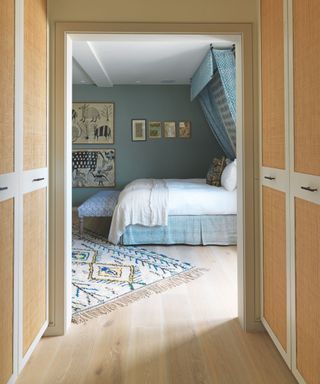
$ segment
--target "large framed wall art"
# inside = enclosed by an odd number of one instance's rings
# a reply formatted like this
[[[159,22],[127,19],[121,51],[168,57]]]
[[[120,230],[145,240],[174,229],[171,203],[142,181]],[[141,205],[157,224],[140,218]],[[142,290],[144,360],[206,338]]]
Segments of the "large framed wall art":
[[[114,103],[110,102],[101,102],[93,103],[89,102],[85,103],[80,103],[73,103],[72,112],[72,140],[74,144],[114,144]]]
[[[115,149],[103,148],[99,149],[77,149],[72,151],[72,186],[76,188],[87,187],[99,187],[103,188],[115,186]]]

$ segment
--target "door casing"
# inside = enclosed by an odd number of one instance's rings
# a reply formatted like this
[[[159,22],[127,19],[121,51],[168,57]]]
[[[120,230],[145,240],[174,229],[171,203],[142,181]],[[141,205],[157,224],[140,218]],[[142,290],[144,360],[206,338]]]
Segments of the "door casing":
[[[71,194],[71,147],[72,147],[70,110],[72,105],[72,41],[83,38],[83,35],[122,34],[196,34],[233,37],[236,42],[237,72],[237,147],[238,169],[238,310],[240,323],[245,330],[261,330],[260,313],[260,284],[259,267],[258,239],[259,232],[256,227],[259,223],[255,207],[259,206],[258,179],[255,175],[255,150],[253,88],[253,47],[252,24],[246,23],[240,24],[178,23],[103,23],[58,22],[51,28],[50,47],[50,115],[49,200],[49,324],[46,335],[61,335],[65,333],[71,321],[71,260],[66,256],[71,254],[72,199]]]

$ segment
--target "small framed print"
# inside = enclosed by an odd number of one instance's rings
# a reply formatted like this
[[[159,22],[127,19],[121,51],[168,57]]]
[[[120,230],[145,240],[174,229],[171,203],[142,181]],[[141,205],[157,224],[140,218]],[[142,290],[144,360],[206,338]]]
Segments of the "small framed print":
[[[132,141],[146,141],[146,120],[144,119],[132,119]]]
[[[158,139],[162,137],[162,125],[161,121],[151,121],[149,122],[149,126],[148,137],[151,139]]]
[[[191,122],[189,121],[180,121],[179,124],[179,128],[178,126],[179,132],[179,137],[182,138],[191,138]]]
[[[165,121],[164,124],[164,137],[167,138],[176,138],[176,122],[174,121]]]

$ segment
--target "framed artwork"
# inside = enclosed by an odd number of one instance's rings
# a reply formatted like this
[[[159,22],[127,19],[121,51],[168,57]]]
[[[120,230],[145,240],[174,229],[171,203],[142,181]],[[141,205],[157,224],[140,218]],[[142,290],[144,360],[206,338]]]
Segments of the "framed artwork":
[[[132,141],[146,141],[146,120],[144,119],[132,119]]]
[[[167,138],[176,138],[176,122],[174,121],[165,121],[164,124],[164,137]]]
[[[149,126],[148,137],[151,139],[158,139],[162,137],[162,123],[159,121],[151,121],[149,122]]]
[[[72,112],[72,140],[74,144],[114,144],[114,103],[110,102],[104,102],[92,103],[86,102],[88,103],[73,103]]]
[[[181,121],[180,120],[178,129],[179,131],[179,137],[182,138],[191,138],[191,122],[189,121]]]
[[[115,149],[102,148],[100,149],[77,149],[72,151],[72,187],[78,188],[89,187],[99,187],[103,188],[115,186]]]

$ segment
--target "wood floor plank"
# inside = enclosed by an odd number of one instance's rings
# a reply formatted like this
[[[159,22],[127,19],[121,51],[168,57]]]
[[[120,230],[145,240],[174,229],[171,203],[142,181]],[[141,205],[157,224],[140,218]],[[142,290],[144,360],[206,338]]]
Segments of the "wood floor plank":
[[[235,247],[198,247],[176,246],[163,247],[157,246],[148,248],[208,269],[199,279],[142,300],[91,321],[84,325],[73,325],[66,336],[54,338],[43,338],[19,378],[17,384],[51,384],[55,383],[100,384],[258,384],[289,384],[297,383],[266,333],[243,333],[237,319],[237,256]]]

